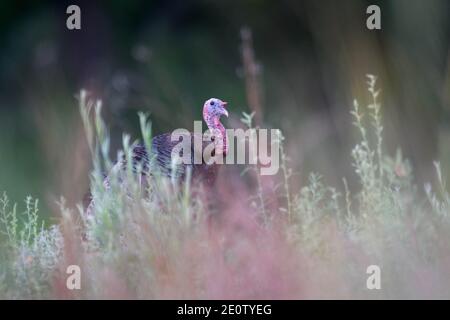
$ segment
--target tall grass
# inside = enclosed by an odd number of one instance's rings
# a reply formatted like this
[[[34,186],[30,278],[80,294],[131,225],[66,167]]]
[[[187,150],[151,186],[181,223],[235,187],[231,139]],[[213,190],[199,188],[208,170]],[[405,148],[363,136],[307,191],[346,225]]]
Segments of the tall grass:
[[[437,192],[429,184],[422,190],[413,184],[412,168],[399,151],[392,157],[386,155],[383,146],[383,128],[375,76],[368,76],[368,89],[372,102],[363,109],[356,100],[351,114],[361,138],[351,153],[352,164],[360,185],[359,190],[351,192],[344,176],[342,186],[328,187],[319,174],[312,173],[303,188],[297,192],[291,186],[292,176],[286,152],[282,146],[280,181],[282,195],[280,207],[275,209],[265,205],[268,196],[259,179],[255,190],[239,184],[249,200],[223,199],[233,203],[221,212],[211,214],[203,188],[192,182],[189,175],[184,183],[164,178],[152,167],[152,175],[133,173],[130,166],[114,165],[119,162],[131,163],[131,141],[129,135],[123,135],[123,149],[111,159],[109,134],[101,116],[101,103],[90,101],[84,91],[79,96],[80,109],[93,159],[91,190],[93,201],[88,213],[80,206],[76,209],[66,208],[62,199],[60,223],[46,227],[39,221],[37,200],[27,198],[23,215],[19,206],[10,204],[5,193],[0,199],[0,229],[3,235],[0,264],[0,298],[192,298],[425,298],[450,298],[450,195],[445,185],[440,166],[436,162]],[[71,263],[81,266],[82,286],[80,290],[69,290],[66,286],[66,269]],[[382,290],[366,289],[367,267],[374,264],[381,267]],[[151,142],[151,123],[146,115],[139,114],[143,141],[148,147]],[[245,125],[251,126],[252,115],[244,116]],[[255,196],[259,204],[252,208],[251,203]],[[289,139],[280,133],[279,140]]]

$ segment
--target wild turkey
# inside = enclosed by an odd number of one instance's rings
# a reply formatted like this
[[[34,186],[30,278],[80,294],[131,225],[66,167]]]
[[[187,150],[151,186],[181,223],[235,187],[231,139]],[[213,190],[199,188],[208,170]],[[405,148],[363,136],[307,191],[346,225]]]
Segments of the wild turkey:
[[[225,108],[228,103],[216,98],[211,98],[204,103],[203,110],[203,118],[209,130],[211,141],[204,141],[202,133],[185,132],[185,134],[177,135],[178,139],[172,139],[173,133],[166,133],[156,136],[152,140],[152,151],[149,153],[144,145],[140,144],[134,146],[132,153],[132,166],[135,173],[137,172],[137,168],[141,168],[143,175],[151,174],[157,170],[164,176],[171,178],[175,177],[183,182],[190,167],[193,181],[200,182],[209,186],[214,185],[220,164],[216,163],[210,164],[208,158],[203,156],[205,152],[205,148],[213,148],[210,153],[211,157],[225,157],[228,150],[228,144],[225,127],[220,121],[220,117],[224,115],[228,117],[228,112]],[[174,165],[173,155],[179,155],[183,159],[183,150],[178,154],[178,152],[174,152],[175,148],[180,145],[180,139],[185,142],[189,142],[190,152],[190,159],[180,164]],[[92,212],[93,204],[92,199],[89,199],[87,210],[88,216]],[[115,165],[123,168],[127,165],[125,160]],[[194,141],[201,142],[200,146]],[[104,184],[108,184],[107,177]],[[200,161],[193,161],[200,158]],[[153,161],[149,161],[151,157]]]

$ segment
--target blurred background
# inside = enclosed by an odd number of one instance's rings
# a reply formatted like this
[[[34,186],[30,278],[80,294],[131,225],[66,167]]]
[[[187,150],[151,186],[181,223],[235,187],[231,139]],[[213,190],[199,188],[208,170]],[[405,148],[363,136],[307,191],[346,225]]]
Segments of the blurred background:
[[[264,127],[281,128],[285,133],[288,152],[300,187],[310,171],[319,172],[328,184],[341,188],[342,176],[347,176],[351,188],[358,188],[352,171],[350,151],[359,138],[349,112],[356,97],[362,106],[370,102],[366,84],[366,73],[378,75],[385,129],[386,151],[393,154],[399,146],[410,160],[419,186],[434,178],[432,161],[440,160],[446,173],[450,172],[450,81],[449,77],[450,5],[449,0],[406,0],[384,1],[349,0],[339,1],[324,0],[164,1],[160,0],[60,1],[39,1],[3,0],[0,4],[0,192],[6,191],[14,201],[22,201],[28,194],[40,198],[44,214],[51,214],[55,200],[64,195],[72,205],[78,202],[87,190],[90,160],[75,97],[82,87],[92,96],[103,100],[103,114],[111,130],[113,149],[119,147],[122,131],[139,138],[137,111],[150,111],[155,134],[181,127],[192,129],[192,120],[200,120],[203,102],[209,97],[217,97],[229,102],[229,110],[234,116],[226,126],[232,127],[243,111],[257,110]],[[382,30],[371,31],[366,28],[366,8],[372,4],[380,5]],[[66,7],[75,3],[81,7],[81,30],[66,29]]]

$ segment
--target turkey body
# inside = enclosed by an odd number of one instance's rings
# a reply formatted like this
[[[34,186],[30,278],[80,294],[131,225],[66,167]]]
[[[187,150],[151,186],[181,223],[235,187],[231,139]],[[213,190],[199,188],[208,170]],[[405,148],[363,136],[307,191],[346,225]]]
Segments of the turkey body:
[[[212,142],[203,142],[198,150],[194,147],[194,141],[195,133],[190,133],[182,138],[191,141],[190,146],[191,160],[187,164],[182,163],[174,166],[172,163],[172,151],[180,141],[172,141],[170,132],[156,136],[152,139],[151,152],[149,153],[143,144],[137,144],[133,146],[131,158],[132,160],[132,169],[135,174],[139,172],[144,176],[152,176],[157,173],[167,178],[173,178],[182,183],[185,181],[189,167],[191,171],[191,179],[194,184],[202,183],[209,187],[215,184],[220,165],[216,163],[211,164],[207,164],[201,156],[202,163],[194,164],[194,154],[196,153],[203,152],[204,148]],[[93,202],[92,194],[88,192],[83,199],[84,208],[87,208],[87,214],[91,215]],[[116,164],[126,171],[126,160],[124,159]],[[105,174],[105,184],[109,186],[108,176]],[[203,139],[200,135],[199,139]],[[145,178],[143,182],[145,185]]]
[[[210,139],[204,139],[203,134],[186,132],[180,135],[176,134],[178,139],[172,139],[173,133],[167,133],[156,136],[152,139],[150,152],[143,144],[133,145],[131,159],[133,172],[147,176],[161,175],[180,182],[185,181],[190,171],[193,183],[202,183],[209,187],[214,185],[218,174],[219,169],[228,151],[228,142],[225,128],[220,121],[220,117],[224,115],[228,117],[228,113],[225,107],[228,103],[216,98],[210,98],[204,103],[203,110],[203,119],[206,123],[209,130],[215,134],[210,135]],[[93,212],[94,202],[92,196],[89,192],[85,197],[85,203],[89,203],[86,210],[88,216]],[[127,165],[126,157],[117,163],[114,167],[119,170],[126,169]],[[177,155],[184,160],[180,164],[176,159],[172,159],[172,155]],[[107,188],[109,188],[109,179],[106,175],[104,183]],[[183,156],[183,151],[188,151],[190,155]],[[215,150],[221,150],[220,154],[215,154]],[[214,188],[206,188],[210,191]],[[147,179],[143,179],[144,184]]]
[[[192,176],[192,180],[196,182],[201,182],[210,185],[214,185],[221,164],[215,163],[208,164],[203,155],[206,146],[214,142],[202,140],[202,135],[199,135],[197,141],[202,143],[197,147],[194,142],[196,135],[193,133],[183,136],[184,141],[190,141],[190,159],[187,163],[173,164],[172,154],[174,149],[180,142],[180,140],[172,141],[170,132],[153,137],[152,141],[151,152],[149,153],[144,145],[140,144],[134,146],[132,157],[134,171],[140,166],[143,170],[143,174],[150,175],[157,169],[163,176],[170,178],[175,178],[182,181],[186,179],[187,172],[190,168]],[[195,163],[194,159],[197,154],[197,159],[201,159],[201,163]],[[184,154],[180,152],[180,158]],[[213,149],[212,156],[215,155]]]

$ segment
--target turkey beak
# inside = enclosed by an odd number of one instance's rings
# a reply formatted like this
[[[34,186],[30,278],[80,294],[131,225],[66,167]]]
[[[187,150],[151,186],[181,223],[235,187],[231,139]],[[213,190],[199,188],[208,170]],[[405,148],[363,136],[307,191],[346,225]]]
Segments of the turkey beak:
[[[222,114],[226,116],[227,118],[229,116],[228,111],[226,109],[222,108]]]
[[[222,114],[226,116],[227,117],[229,116],[228,111],[224,108],[226,107],[228,103],[226,102],[222,102],[221,107],[222,105]]]

